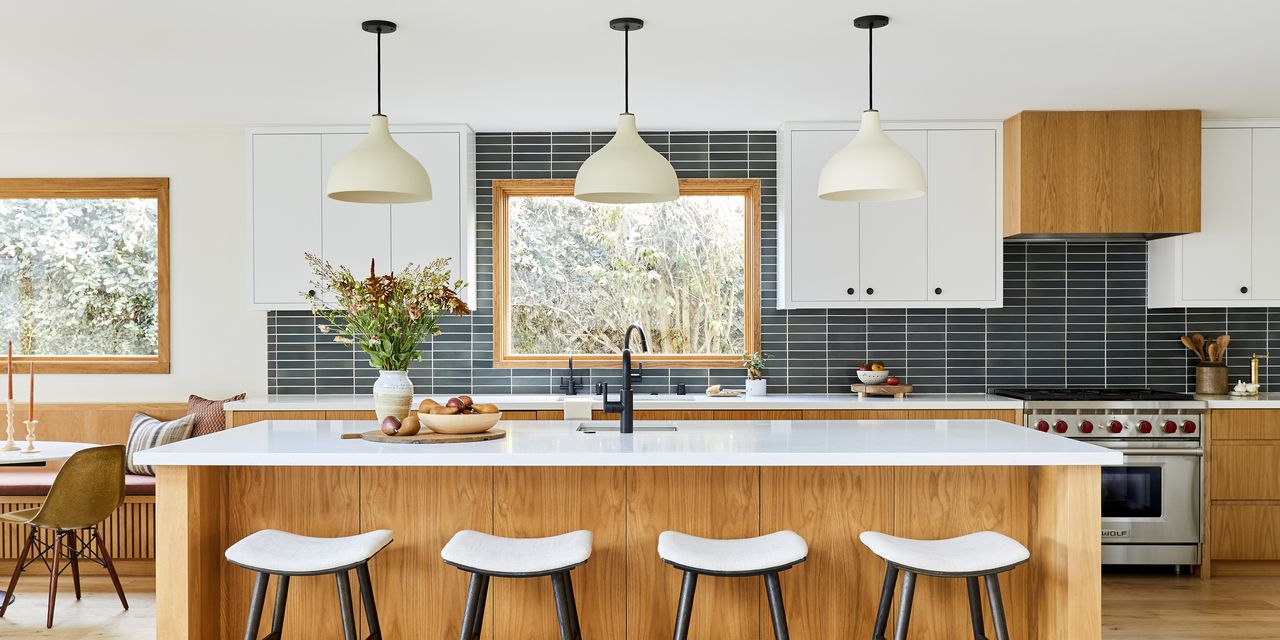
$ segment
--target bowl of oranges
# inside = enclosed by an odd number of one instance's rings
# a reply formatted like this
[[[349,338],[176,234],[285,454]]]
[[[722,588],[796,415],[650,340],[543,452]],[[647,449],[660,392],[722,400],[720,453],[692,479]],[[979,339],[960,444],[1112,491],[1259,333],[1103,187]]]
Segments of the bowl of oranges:
[[[872,385],[884,384],[889,377],[889,372],[883,362],[870,362],[859,365],[857,372],[857,377],[861,383]]]

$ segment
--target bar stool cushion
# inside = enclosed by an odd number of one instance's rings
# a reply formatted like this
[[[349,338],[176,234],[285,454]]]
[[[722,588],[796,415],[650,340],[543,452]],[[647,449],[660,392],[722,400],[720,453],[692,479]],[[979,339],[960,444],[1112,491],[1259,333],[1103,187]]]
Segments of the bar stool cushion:
[[[262,572],[280,574],[302,574],[323,573],[359,564],[374,556],[392,541],[393,533],[389,530],[377,530],[352,536],[328,538],[304,536],[278,530],[268,529],[258,531],[240,540],[225,551],[225,556],[231,563]]]
[[[997,532],[984,531],[947,539],[935,540],[918,540],[893,536],[877,532],[868,531],[860,534],[859,538],[872,552],[889,562],[907,569],[927,573],[980,575],[1022,563],[1029,558],[1029,552],[1024,546],[1015,540]]]
[[[441,558],[449,564],[471,571],[499,575],[544,575],[561,571],[585,563],[590,556],[592,548],[592,532],[583,530],[548,537],[532,538],[512,538],[496,536],[470,530],[465,530],[457,532],[441,551]]]
[[[658,542],[658,553],[663,560],[678,566],[709,573],[747,574],[785,567],[801,562],[807,557],[807,545],[804,539],[793,531],[785,530],[757,537],[740,539],[718,539],[704,538],[673,531],[661,532]]]

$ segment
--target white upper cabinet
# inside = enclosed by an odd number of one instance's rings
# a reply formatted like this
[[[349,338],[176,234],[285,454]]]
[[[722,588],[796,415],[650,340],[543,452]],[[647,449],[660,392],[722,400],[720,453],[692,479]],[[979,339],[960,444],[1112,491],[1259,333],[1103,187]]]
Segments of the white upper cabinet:
[[[885,125],[888,136],[917,158],[927,174],[927,195],[918,199],[879,203],[826,202],[817,196],[817,178],[828,159],[856,135],[856,123],[795,123],[784,126],[780,134],[779,175],[778,308],[997,307],[1002,304],[1000,177],[1000,122]]]
[[[304,258],[305,253],[319,254],[321,247],[321,232],[318,215],[323,197],[323,179],[318,167],[321,150],[321,136],[313,134],[281,134],[255,138],[251,146],[250,207],[252,214],[252,303],[273,309],[305,305],[302,293],[308,289],[311,271]]]
[[[1280,241],[1280,187],[1276,178],[1280,173],[1280,126],[1262,127],[1247,123],[1207,123],[1202,133],[1202,177],[1201,232],[1150,242],[1148,253],[1148,305],[1153,308],[1208,306],[1273,306],[1280,303],[1280,257],[1274,249]]]
[[[367,276],[371,258],[380,274],[399,269],[409,262],[421,265],[437,258],[447,258],[454,276],[473,285],[463,292],[468,301],[474,303],[474,234],[475,221],[473,155],[475,134],[465,125],[407,125],[392,128],[396,141],[423,164],[432,180],[433,199],[427,202],[401,205],[365,204],[336,201],[323,195],[330,168],[365,137],[365,127],[253,129],[248,136],[251,164],[250,212],[254,251],[252,307],[259,309],[305,309],[309,307],[299,292],[306,291],[313,276],[302,255],[309,251],[335,264],[349,268],[358,277]]]

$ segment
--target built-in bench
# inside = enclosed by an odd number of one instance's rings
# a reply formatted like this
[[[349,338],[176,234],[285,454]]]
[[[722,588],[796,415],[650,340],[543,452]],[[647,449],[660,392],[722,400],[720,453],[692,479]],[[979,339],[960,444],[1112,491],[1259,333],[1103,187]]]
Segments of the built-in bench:
[[[127,440],[131,419],[136,412],[142,412],[163,420],[175,419],[186,414],[186,403],[77,403],[73,404],[37,404],[38,440],[73,441],[101,444],[123,444]],[[152,476],[126,475],[126,499],[100,529],[121,575],[154,575],[155,545],[155,480]],[[43,467],[0,467],[0,512],[40,507],[62,463],[52,463]],[[0,575],[9,575],[26,535],[25,528],[13,525],[0,525]],[[98,565],[83,563],[82,570],[93,571]],[[15,415],[26,415],[25,405],[15,409]]]

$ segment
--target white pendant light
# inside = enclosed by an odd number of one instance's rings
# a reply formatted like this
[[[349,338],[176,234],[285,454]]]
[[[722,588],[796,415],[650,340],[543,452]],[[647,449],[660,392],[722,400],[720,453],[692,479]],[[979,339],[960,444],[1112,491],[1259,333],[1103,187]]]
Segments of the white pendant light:
[[[396,31],[396,23],[384,20],[370,20],[362,23],[363,30],[377,35],[377,113],[372,116],[370,128],[364,140],[333,166],[328,177],[327,194],[331,199],[358,203],[393,204],[419,202],[432,200],[432,189],[429,176],[420,162],[396,143],[389,131],[388,119],[381,111],[381,35]]]
[[[610,21],[610,28],[624,32],[624,112],[619,115],[616,133],[608,143],[584,162],[578,171],[575,182],[575,198],[589,202],[619,204],[667,202],[679,198],[679,183],[673,166],[641,138],[637,130],[635,117],[629,110],[629,32],[642,29],[644,22],[636,18],[618,18]]]
[[[825,200],[863,202],[878,202],[909,199],[923,196],[926,191],[925,174],[917,159],[890,139],[881,128],[880,113],[873,108],[872,71],[873,31],[888,24],[890,18],[880,15],[869,15],[857,18],[854,23],[855,27],[867,30],[869,38],[868,79],[869,108],[863,112],[859,129],[853,140],[830,159],[821,172],[818,185],[819,197]]]

